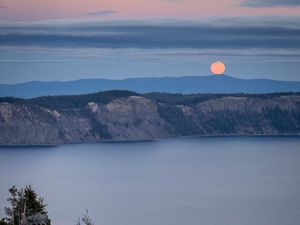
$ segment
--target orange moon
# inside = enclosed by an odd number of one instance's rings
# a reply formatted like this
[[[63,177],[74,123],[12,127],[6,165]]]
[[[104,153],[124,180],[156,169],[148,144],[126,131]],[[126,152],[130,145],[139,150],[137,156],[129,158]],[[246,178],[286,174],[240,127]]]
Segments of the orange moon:
[[[215,75],[219,75],[224,74],[225,70],[225,64],[223,62],[217,61],[211,64],[211,72]]]

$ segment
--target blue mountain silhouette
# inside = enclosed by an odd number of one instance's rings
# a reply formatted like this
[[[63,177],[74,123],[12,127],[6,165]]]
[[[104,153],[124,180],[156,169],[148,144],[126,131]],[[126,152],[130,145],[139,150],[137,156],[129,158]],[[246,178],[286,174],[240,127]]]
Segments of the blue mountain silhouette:
[[[153,77],[145,78],[132,78],[119,80],[99,79],[87,79],[71,81],[47,81],[43,82],[39,81],[33,81],[25,83],[15,84],[0,84],[0,97],[5,97],[7,96],[25,98],[30,98],[49,95],[70,95],[83,94],[109,90],[128,90],[141,93],[156,92],[179,93],[185,94],[198,93],[248,93],[253,94],[280,92],[300,92],[300,81],[279,81],[264,79],[240,79],[225,75],[219,76],[211,76],[194,76],[172,77],[163,77],[157,78]]]

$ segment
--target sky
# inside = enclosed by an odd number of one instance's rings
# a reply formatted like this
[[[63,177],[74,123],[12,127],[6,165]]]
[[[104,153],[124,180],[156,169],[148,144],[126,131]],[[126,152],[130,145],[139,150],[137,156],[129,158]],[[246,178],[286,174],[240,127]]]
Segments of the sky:
[[[210,64],[215,61],[223,61],[226,65],[226,74],[232,76],[245,79],[259,78],[281,80],[300,80],[300,0],[221,0],[217,1],[207,0],[58,0],[0,0],[0,83],[17,83],[35,80],[70,80],[94,78],[122,79],[132,77],[148,77],[200,75],[210,75]]]

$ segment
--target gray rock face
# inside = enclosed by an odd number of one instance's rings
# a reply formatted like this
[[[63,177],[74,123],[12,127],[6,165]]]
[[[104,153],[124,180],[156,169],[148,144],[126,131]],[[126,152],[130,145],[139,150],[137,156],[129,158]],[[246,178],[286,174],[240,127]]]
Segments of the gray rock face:
[[[195,100],[192,104],[188,102],[172,103],[144,96],[134,96],[118,97],[105,103],[99,103],[91,101],[77,107],[54,107],[38,104],[28,100],[16,101],[7,101],[3,98],[0,102],[0,144],[4,145],[19,144],[29,145],[73,143],[78,142],[88,142],[108,140],[147,140],[181,136],[198,135],[248,135],[257,134],[268,135],[287,134],[300,135],[300,94],[277,95],[273,96],[262,96],[248,95],[238,96],[234,95],[216,96],[202,100]]]
[[[157,105],[150,100],[143,97],[137,96],[130,96],[129,98],[123,99],[118,99],[111,102],[106,105],[98,106],[97,104],[89,107],[95,115],[96,120],[106,127],[108,132],[114,140],[140,140],[160,138],[164,138],[170,136],[165,129],[166,124],[164,120],[159,116]]]

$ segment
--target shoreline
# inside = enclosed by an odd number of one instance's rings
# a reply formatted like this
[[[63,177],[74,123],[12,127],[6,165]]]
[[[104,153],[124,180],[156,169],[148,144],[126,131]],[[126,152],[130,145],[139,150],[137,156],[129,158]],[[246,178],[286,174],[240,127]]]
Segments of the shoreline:
[[[220,135],[199,135],[187,136],[183,136],[164,138],[147,139],[133,140],[111,140],[91,141],[75,142],[56,144],[0,144],[0,149],[3,148],[11,148],[9,147],[16,148],[33,148],[37,147],[52,148],[61,146],[65,145],[86,144],[90,144],[117,143],[132,143],[147,142],[151,142],[169,140],[175,140],[197,138],[236,138],[241,137],[252,138],[250,137],[259,138],[285,138],[289,137],[300,138],[300,134],[246,134],[240,134],[242,135],[234,134],[229,134],[227,135],[224,134]]]

